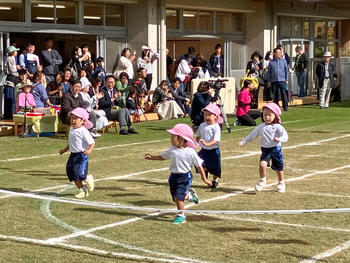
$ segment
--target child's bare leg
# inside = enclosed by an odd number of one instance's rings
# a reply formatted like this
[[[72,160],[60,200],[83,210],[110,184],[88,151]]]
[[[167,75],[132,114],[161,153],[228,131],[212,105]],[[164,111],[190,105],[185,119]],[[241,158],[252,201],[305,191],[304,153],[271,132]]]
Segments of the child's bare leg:
[[[79,189],[83,188],[83,184],[82,181],[74,181],[74,182],[78,189],[79,187]]]
[[[276,171],[276,172],[278,176],[278,181],[284,181],[284,172],[282,171]]]
[[[177,210],[179,210],[178,215],[180,216],[184,216],[182,217],[186,216],[184,214],[184,201],[179,200],[176,198],[175,197],[175,202],[177,206]],[[188,199],[188,193],[186,196],[186,199]]]
[[[284,180],[284,175],[283,171],[276,171],[276,172],[278,176],[278,182],[279,180],[277,187],[277,191],[281,193],[284,193],[286,189],[285,183]]]
[[[261,178],[266,178],[266,176],[267,162],[265,161],[260,161],[259,168],[260,179]]]

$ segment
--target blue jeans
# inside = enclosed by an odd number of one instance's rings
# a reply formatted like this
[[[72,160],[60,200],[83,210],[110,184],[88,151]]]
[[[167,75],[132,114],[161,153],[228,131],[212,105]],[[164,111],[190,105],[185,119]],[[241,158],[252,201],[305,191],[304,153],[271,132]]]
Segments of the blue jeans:
[[[296,73],[298,86],[299,88],[299,92],[298,97],[305,97],[306,93],[305,95],[305,87],[307,72],[303,71],[297,71]]]
[[[282,106],[285,112],[286,111],[288,110],[288,99],[286,87],[286,82],[284,81],[280,81],[282,82],[272,82],[272,86],[274,91],[274,104],[275,102],[278,106],[279,104],[279,93],[281,94]]]
[[[13,119],[13,115],[15,111],[16,101],[14,88],[10,86],[6,85],[5,85],[3,90],[4,98],[4,119]]]

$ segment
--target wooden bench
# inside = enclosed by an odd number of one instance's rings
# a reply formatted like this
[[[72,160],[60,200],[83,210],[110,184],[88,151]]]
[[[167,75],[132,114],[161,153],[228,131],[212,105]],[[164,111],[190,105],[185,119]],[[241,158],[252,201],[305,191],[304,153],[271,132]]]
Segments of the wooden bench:
[[[108,133],[109,132],[109,128],[112,128],[114,126],[116,133],[119,133],[119,122],[115,121],[109,121],[109,122],[108,126],[103,127],[102,130],[103,135],[104,133]]]

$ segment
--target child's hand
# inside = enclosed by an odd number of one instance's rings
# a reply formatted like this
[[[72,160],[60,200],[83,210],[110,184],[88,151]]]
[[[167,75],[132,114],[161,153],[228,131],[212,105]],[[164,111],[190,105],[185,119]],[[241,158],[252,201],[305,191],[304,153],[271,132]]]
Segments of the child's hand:
[[[90,150],[88,149],[83,152],[87,155],[89,155],[91,153],[92,149]]]
[[[145,154],[145,159],[150,160],[152,157],[150,154]]]
[[[236,144],[238,145],[236,146],[241,147],[245,145],[241,142],[243,141],[241,141]]]
[[[203,144],[205,146],[207,146],[207,142],[203,139],[200,139],[199,142]]]
[[[208,179],[205,183],[206,183],[208,187],[211,187],[212,185],[212,181],[211,183]]]
[[[64,148],[63,150],[62,148],[59,152],[60,156],[61,155],[66,152],[65,151]]]
[[[275,137],[274,140],[275,142],[279,142],[281,140],[277,137]]]

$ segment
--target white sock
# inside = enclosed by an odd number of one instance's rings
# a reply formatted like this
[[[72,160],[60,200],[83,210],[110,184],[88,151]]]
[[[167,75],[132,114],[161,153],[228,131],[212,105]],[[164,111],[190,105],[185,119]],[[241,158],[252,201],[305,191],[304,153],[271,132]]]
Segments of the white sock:
[[[217,182],[219,181],[219,177],[218,177],[215,179],[213,180]]]
[[[185,216],[184,212],[179,212],[177,215],[181,217],[185,217]]]
[[[193,197],[191,192],[188,192],[188,201],[191,202],[192,202]]]

